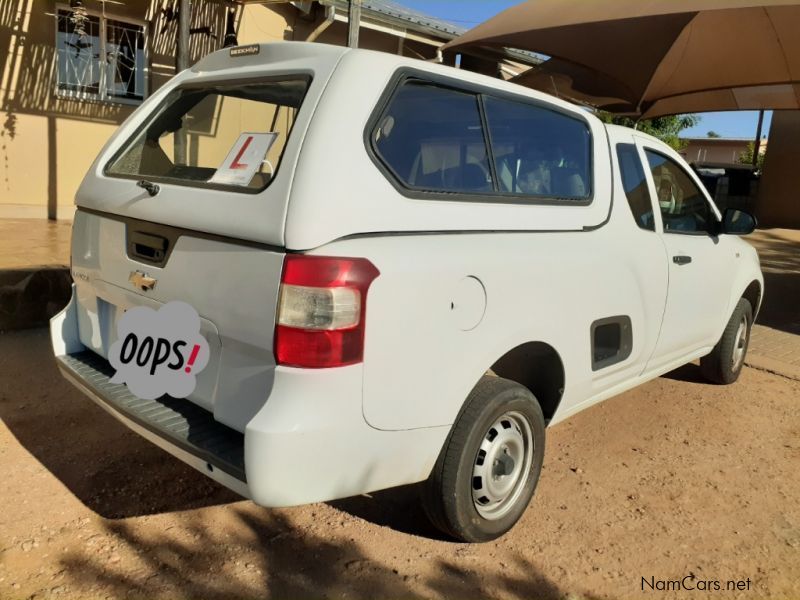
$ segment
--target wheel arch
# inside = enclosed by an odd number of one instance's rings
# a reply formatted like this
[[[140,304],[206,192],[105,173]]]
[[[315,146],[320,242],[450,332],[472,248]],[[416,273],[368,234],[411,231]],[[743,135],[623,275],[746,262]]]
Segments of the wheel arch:
[[[506,352],[493,363],[489,371],[497,376],[516,382],[525,387],[532,392],[540,404],[546,422],[551,421],[557,410],[563,396],[566,376],[563,362],[560,355],[554,347],[544,341],[529,341],[518,345]]]
[[[757,280],[753,280],[748,285],[743,292],[740,297],[748,300],[753,310],[753,317],[754,321],[759,310],[761,301],[763,295],[761,282]]]

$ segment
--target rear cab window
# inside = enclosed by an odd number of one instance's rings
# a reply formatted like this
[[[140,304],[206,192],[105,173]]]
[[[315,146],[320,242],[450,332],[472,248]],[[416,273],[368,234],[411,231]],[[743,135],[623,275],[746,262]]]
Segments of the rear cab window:
[[[277,171],[298,110],[302,104],[311,80],[306,76],[284,76],[248,82],[187,85],[174,90],[120,149],[108,164],[105,171],[107,176],[150,180],[187,185],[220,188],[238,191],[258,192],[267,187]]]
[[[433,194],[436,199],[452,199],[453,195],[493,196],[480,201],[518,202],[529,203],[538,201],[585,205],[592,199],[592,138],[588,124],[580,118],[532,102],[454,88],[408,77],[399,84],[370,134],[373,151],[389,175],[407,191]]]
[[[639,227],[644,230],[655,231],[655,225],[652,202],[644,170],[638,150],[635,144],[627,143],[621,143],[616,146],[622,184],[634,219]]]

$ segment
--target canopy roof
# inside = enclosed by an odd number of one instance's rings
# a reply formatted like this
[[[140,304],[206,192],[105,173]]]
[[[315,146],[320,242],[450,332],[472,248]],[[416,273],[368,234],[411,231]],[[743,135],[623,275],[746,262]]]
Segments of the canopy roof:
[[[447,44],[445,49],[456,50],[472,47],[517,48],[543,53],[554,58],[518,78],[519,83],[615,111],[653,116],[707,110],[800,108],[800,2],[794,0],[616,0],[608,3],[582,0],[530,0],[501,13]]]

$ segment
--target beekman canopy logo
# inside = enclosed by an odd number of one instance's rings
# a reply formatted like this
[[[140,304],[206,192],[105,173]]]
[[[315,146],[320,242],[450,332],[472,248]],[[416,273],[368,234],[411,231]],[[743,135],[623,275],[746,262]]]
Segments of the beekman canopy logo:
[[[255,55],[259,54],[260,50],[260,46],[257,44],[250,44],[252,45],[238,46],[232,47],[229,52],[230,57],[237,57]]]
[[[131,393],[142,399],[155,399],[166,394],[175,398],[185,398],[193,392],[196,386],[196,377],[208,363],[210,354],[208,342],[200,333],[200,319],[196,310],[186,302],[172,301],[155,310],[147,307],[137,307],[127,310],[117,323],[117,340],[110,346],[109,361],[116,371],[110,383],[126,383]]]

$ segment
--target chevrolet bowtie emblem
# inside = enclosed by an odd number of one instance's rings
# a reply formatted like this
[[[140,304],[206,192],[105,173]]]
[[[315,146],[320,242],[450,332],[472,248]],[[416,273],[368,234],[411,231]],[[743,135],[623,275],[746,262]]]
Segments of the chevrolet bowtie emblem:
[[[157,280],[140,271],[131,271],[129,278],[129,282],[142,291],[147,291],[151,290],[155,287]]]

